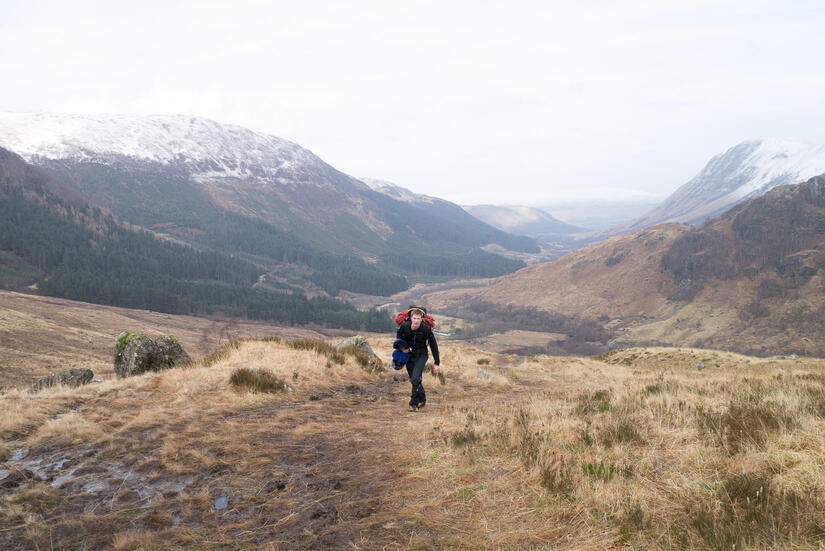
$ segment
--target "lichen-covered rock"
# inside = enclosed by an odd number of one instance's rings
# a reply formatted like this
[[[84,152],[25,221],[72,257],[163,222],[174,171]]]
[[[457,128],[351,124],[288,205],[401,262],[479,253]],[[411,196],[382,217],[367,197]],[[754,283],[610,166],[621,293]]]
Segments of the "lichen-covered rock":
[[[336,345],[335,349],[339,350],[351,347],[363,351],[370,357],[377,357],[365,337],[361,335],[356,335],[348,338]]]
[[[69,370],[53,373],[36,381],[31,387],[30,392],[35,393],[45,388],[54,386],[60,384],[72,387],[77,387],[92,382],[94,375],[92,370],[88,369],[78,369],[74,368]]]
[[[186,366],[192,363],[190,356],[184,350],[176,338],[172,335],[164,335],[155,340],[160,356],[160,362],[171,367],[181,367]]]
[[[385,371],[382,361],[375,353],[364,336],[359,335],[348,338],[336,345],[336,350],[354,350],[356,358],[362,368],[371,373],[380,373]]]
[[[143,335],[124,332],[119,335],[115,345],[114,354],[114,369],[118,378],[123,378],[140,374],[150,371],[156,371],[188,365],[192,361],[175,338],[171,335],[162,336],[155,340]]]

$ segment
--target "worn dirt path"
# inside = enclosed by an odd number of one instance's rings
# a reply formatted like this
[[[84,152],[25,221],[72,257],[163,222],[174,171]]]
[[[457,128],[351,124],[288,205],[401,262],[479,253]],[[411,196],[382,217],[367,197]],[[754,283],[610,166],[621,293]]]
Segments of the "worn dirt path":
[[[427,375],[428,406],[419,413],[407,412],[408,381],[399,374],[379,380],[238,409],[204,403],[200,409],[170,410],[155,421],[126,425],[101,444],[33,449],[17,465],[29,468],[34,479],[29,490],[23,485],[0,492],[16,492],[22,507],[36,504],[39,526],[14,525],[15,519],[1,525],[0,544],[4,549],[107,549],[114,545],[127,549],[433,549],[462,547],[460,528],[473,510],[445,509],[433,494],[443,495],[445,481],[425,476],[431,439],[439,439],[443,417],[454,411],[473,408],[480,398],[511,401],[531,390],[522,385],[503,393],[453,382],[444,387]],[[82,414],[90,419],[111,415],[112,397],[102,397],[83,405]],[[149,389],[135,403],[153,399]]]

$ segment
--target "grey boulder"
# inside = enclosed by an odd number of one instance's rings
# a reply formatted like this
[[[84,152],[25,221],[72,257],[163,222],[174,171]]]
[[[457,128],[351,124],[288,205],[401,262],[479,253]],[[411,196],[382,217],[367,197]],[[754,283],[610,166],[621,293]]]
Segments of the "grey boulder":
[[[78,369],[75,368],[67,370],[53,373],[36,381],[30,388],[30,392],[35,393],[45,388],[55,386],[59,384],[72,387],[77,387],[92,382],[94,375],[92,370],[88,369]]]
[[[191,359],[174,336],[166,335],[153,339],[144,335],[126,332],[122,332],[118,337],[114,350],[114,369],[118,378],[123,378],[140,374],[151,371],[155,372],[175,367],[181,367],[191,364]]]

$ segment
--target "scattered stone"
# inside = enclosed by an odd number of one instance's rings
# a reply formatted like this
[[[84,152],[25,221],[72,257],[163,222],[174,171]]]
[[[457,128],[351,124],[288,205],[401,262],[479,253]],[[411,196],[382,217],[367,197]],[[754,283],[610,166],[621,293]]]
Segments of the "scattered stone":
[[[788,358],[792,360],[796,360],[800,357],[798,355],[794,353],[795,354],[791,354]]]
[[[78,369],[75,368],[64,371],[56,372],[40,379],[33,384],[30,389],[30,393],[35,393],[45,388],[51,387],[60,384],[71,387],[76,387],[88,384],[92,381],[94,375],[92,370],[88,369]]]
[[[482,379],[489,379],[492,377],[491,376],[490,372],[478,366],[477,371],[477,378]]]
[[[704,363],[703,363],[700,362],[695,364],[696,369],[701,371],[702,370],[706,367]]]
[[[223,495],[221,495],[216,498],[214,502],[214,506],[216,510],[221,510],[226,509],[228,504],[227,497]]]
[[[93,379],[92,382],[95,383],[101,383],[104,381],[101,379]]]
[[[140,374],[150,371],[156,372],[161,370],[189,365],[192,361],[174,336],[170,335],[161,336],[155,340],[143,335],[124,332],[118,336],[114,351],[114,368],[118,378],[123,378]]]
[[[365,337],[360,335],[347,338],[336,346],[336,350],[340,350],[345,348],[352,347],[365,352],[370,358],[377,357]]]

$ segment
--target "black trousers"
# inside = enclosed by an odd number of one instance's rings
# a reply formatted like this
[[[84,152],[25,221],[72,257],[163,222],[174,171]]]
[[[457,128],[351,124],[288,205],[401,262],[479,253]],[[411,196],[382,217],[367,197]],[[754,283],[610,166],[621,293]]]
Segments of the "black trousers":
[[[428,359],[428,354],[424,353],[419,355],[410,357],[406,364],[406,367],[412,387],[409,405],[417,405],[426,402],[426,397],[424,388],[422,384],[422,378],[425,366]]]

